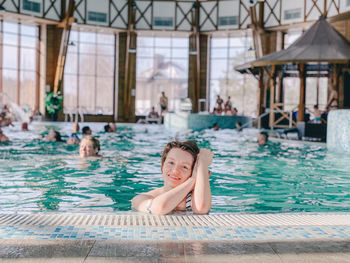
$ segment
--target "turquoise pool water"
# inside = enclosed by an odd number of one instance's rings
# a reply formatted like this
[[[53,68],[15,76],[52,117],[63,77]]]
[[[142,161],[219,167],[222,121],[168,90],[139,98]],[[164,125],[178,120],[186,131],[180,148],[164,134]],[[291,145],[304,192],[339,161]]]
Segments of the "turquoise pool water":
[[[104,123],[88,123],[94,134],[100,139],[102,148],[101,153],[106,158],[90,160],[82,160],[78,157],[78,146],[71,146],[61,143],[51,143],[40,140],[38,135],[49,126],[54,126],[64,135],[70,135],[71,123],[37,123],[30,125],[30,132],[21,132],[19,126],[3,129],[5,134],[9,136],[12,142],[0,145],[0,212],[37,212],[41,211],[98,212],[130,211],[130,201],[133,196],[162,185],[160,166],[161,151],[167,142],[175,138],[196,140],[200,146],[212,149],[215,153],[212,167],[211,183],[213,198],[212,212],[243,212],[247,213],[288,212],[306,211],[311,212],[327,212],[350,211],[350,187],[349,156],[329,152],[323,144],[305,144],[297,142],[272,142],[267,146],[259,148],[255,141],[257,130],[246,130],[240,134],[232,130],[192,132],[170,131],[159,125],[120,125],[117,134],[102,133]]]

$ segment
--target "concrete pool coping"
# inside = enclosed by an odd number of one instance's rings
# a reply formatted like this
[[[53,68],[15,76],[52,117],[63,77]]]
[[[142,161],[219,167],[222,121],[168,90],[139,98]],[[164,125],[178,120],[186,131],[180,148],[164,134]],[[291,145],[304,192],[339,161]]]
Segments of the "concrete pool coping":
[[[350,213],[309,213],[287,214],[221,214],[199,215],[178,215],[156,216],[138,213],[122,213],[86,214],[64,213],[38,213],[34,214],[0,214],[0,262],[65,262],[174,262],[255,262],[281,263],[292,262],[350,262]]]
[[[174,215],[158,216],[131,212],[114,214],[109,213],[101,214],[48,213],[24,214],[0,214],[0,239],[8,239],[65,240],[113,240],[146,241],[208,241],[212,240],[221,241],[245,241],[268,240],[302,240],[325,239],[343,239],[350,238],[350,213],[309,213],[287,214],[221,214],[199,215]]]

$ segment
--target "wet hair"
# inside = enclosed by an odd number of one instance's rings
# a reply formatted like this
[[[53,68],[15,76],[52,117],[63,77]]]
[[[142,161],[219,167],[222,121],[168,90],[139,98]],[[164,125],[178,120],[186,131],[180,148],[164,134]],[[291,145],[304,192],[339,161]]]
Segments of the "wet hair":
[[[84,126],[82,129],[82,133],[85,134],[86,134],[87,131],[91,129],[90,128],[89,126]]]
[[[86,136],[80,141],[82,142],[84,140],[88,140],[92,142],[93,144],[94,149],[98,149],[96,150],[100,151],[100,144],[99,140],[94,137],[90,135]]]
[[[177,141],[172,141],[167,144],[164,149],[162,154],[161,163],[162,168],[163,166],[163,165],[167,157],[167,156],[171,149],[178,148],[187,152],[191,154],[193,158],[193,163],[191,168],[192,170],[197,159],[197,155],[198,155],[200,150],[196,142],[191,140],[188,140],[183,142]]]
[[[109,124],[108,124],[104,126],[104,130],[105,132],[109,132],[110,127],[111,128]]]
[[[55,138],[57,142],[63,141],[62,140],[61,135],[58,131],[54,131],[55,133]]]
[[[313,108],[318,109],[318,105],[317,104],[313,106],[315,107]]]

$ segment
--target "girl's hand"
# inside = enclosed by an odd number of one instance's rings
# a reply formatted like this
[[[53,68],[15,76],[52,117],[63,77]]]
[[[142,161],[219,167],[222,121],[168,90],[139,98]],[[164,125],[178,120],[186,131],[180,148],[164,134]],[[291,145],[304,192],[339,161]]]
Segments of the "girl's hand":
[[[196,162],[193,168],[191,178],[195,179],[194,180],[194,182],[196,178],[198,173],[198,165],[199,161],[197,160],[200,158],[197,158]]]
[[[197,159],[197,163],[198,162],[202,165],[210,166],[210,165],[212,162],[213,157],[214,153],[210,150],[209,149],[201,148],[200,151],[199,155]]]

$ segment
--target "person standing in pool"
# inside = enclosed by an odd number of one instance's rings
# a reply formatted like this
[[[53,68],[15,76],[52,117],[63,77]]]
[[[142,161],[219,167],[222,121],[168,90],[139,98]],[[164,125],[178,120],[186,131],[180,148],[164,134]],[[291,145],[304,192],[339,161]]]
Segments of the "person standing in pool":
[[[164,91],[163,91],[159,101],[161,109],[161,114],[162,116],[163,112],[167,112],[168,110],[168,98],[166,96]]]
[[[132,208],[142,212],[147,212],[151,214],[163,215],[171,213],[172,211],[181,210],[179,211],[191,210],[195,213],[202,214],[207,214],[211,208],[211,192],[209,180],[210,173],[208,168],[212,161],[213,156],[213,152],[208,149],[199,149],[198,145],[193,141],[187,141],[183,142],[173,141],[168,143],[164,149],[161,160],[161,168],[164,184],[164,186],[136,196],[132,200]]]

